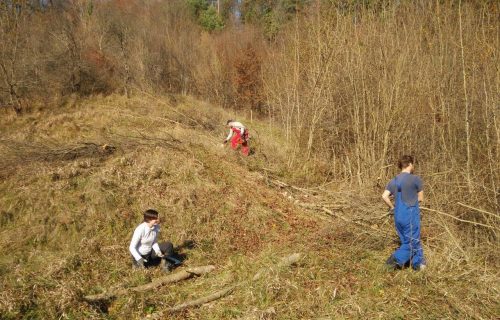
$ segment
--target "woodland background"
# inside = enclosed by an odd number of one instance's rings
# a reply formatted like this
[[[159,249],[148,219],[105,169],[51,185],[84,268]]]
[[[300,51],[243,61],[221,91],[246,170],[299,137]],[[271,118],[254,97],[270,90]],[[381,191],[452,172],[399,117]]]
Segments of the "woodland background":
[[[53,108],[71,99],[100,94],[120,93],[129,96],[142,91],[165,94],[189,94],[219,105],[249,113],[283,129],[291,147],[288,165],[296,170],[307,169],[303,167],[323,165],[330,175],[361,184],[375,178],[386,179],[384,168],[403,153],[413,153],[424,166],[423,172],[440,173],[429,179],[442,184],[435,188],[457,199],[464,197],[495,211],[499,210],[499,70],[498,2],[492,1],[318,1],[294,0],[268,1],[261,0],[236,2],[220,0],[218,14],[216,1],[193,0],[183,1],[164,1],[2,1],[0,13],[0,105],[21,114],[35,108]],[[449,192],[448,183],[454,184],[453,192]]]
[[[436,275],[478,275],[483,266],[498,264],[498,234],[500,226],[500,58],[499,1],[275,0],[214,1],[196,0],[24,1],[0,0],[0,101],[2,168],[2,238],[7,244],[21,226],[30,226],[30,219],[20,211],[47,207],[33,188],[58,183],[60,173],[22,188],[17,185],[53,168],[18,168],[59,150],[53,142],[68,143],[83,134],[76,124],[100,127],[94,131],[105,133],[119,125],[148,126],[165,116],[160,106],[174,115],[182,111],[193,119],[175,118],[173,123],[184,123],[198,130],[196,143],[217,134],[224,138],[224,117],[242,118],[254,136],[255,163],[242,163],[251,171],[271,172],[275,177],[304,189],[335,185],[348,192],[353,214],[364,215],[373,202],[363,200],[365,195],[376,195],[375,202],[389,179],[398,172],[395,162],[402,153],[416,156],[417,173],[424,179],[426,198],[424,206],[436,214],[426,226],[429,231],[428,252],[443,263]],[[19,297],[14,294],[4,299],[16,307],[12,317],[22,314],[29,317],[29,310],[44,310],[40,315],[51,316],[65,314],[71,307],[61,302],[55,310],[39,301],[39,309],[31,302],[28,285]],[[496,313],[491,308],[481,316],[481,306],[471,310],[458,307],[463,295],[449,303],[460,309],[456,315],[482,319]],[[48,226],[66,220],[64,202],[58,201],[52,216],[37,221]],[[485,296],[498,297],[498,271],[487,272],[492,289],[477,282]],[[109,208],[130,206],[142,211],[142,201],[129,193],[134,200],[115,199]],[[6,256],[1,275],[8,276],[17,263]],[[126,242],[132,222],[117,231]],[[134,144],[114,139],[115,145],[126,150]],[[135,122],[117,120],[133,111]],[[42,132],[51,138],[35,148]],[[193,187],[188,180],[178,183],[179,190]],[[39,228],[27,238],[39,243]],[[17,188],[35,193],[9,193]],[[68,179],[78,179],[68,167]],[[189,195],[184,206],[195,205]],[[61,239],[74,239],[61,231]],[[27,198],[19,208],[20,194]],[[16,290],[6,284],[4,293]],[[143,124],[139,119],[156,115]],[[119,187],[105,182],[103,188]],[[75,236],[84,231],[67,231]]]

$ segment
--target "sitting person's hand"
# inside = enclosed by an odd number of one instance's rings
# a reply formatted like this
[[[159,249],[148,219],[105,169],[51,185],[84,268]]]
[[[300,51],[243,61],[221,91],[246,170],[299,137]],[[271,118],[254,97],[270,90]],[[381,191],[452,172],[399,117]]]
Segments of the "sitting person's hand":
[[[144,269],[145,267],[145,263],[147,263],[147,260],[146,260],[142,258],[138,260],[137,260],[135,264],[135,267],[139,269]]]

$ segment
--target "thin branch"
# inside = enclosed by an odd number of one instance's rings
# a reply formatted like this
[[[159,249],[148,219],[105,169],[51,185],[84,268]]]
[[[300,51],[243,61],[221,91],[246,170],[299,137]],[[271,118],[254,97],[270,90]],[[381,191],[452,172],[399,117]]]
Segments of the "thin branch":
[[[461,57],[462,67],[463,83],[463,87],[465,103],[465,119],[466,141],[466,175],[468,184],[469,192],[470,194],[472,191],[472,186],[470,173],[471,171],[471,164],[472,160],[471,149],[471,145],[470,138],[471,140],[470,123],[470,108],[468,100],[467,86],[466,75],[465,63],[464,52],[462,18],[461,3],[460,0],[458,5],[459,15],[459,29],[460,41]]]
[[[477,222],[472,221],[459,218],[456,217],[450,214],[446,213],[436,210],[424,207],[420,207],[420,209],[426,210],[428,211],[435,212],[439,214],[444,215],[461,222],[468,223],[470,224],[484,227],[500,231],[500,229],[496,227],[484,224]]]
[[[500,216],[496,214],[490,212],[477,208],[464,204],[460,202],[458,202],[456,203],[462,206],[479,212],[490,215],[498,219],[500,219]]]
[[[183,310],[190,307],[197,307],[209,302],[219,299],[226,296],[230,294],[237,288],[246,285],[250,282],[260,279],[263,275],[271,270],[271,268],[267,267],[261,269],[256,273],[252,279],[241,282],[197,299],[187,301],[183,303],[179,304],[167,309],[168,312],[175,312]],[[303,256],[299,253],[295,253],[281,259],[276,267],[279,269],[292,266],[298,262]],[[164,312],[160,311],[144,319],[158,319],[162,318]]]

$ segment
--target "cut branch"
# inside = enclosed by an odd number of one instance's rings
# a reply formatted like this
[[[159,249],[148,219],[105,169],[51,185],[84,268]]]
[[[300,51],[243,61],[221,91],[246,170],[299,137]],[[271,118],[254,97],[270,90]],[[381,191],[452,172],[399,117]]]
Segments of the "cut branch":
[[[301,257],[301,253],[295,253],[293,254],[288,256],[281,259],[277,266],[278,268],[282,268],[291,266],[299,261]],[[263,274],[269,270],[271,269],[267,268],[262,268],[256,273],[252,279],[252,281],[255,281],[261,278]]]
[[[103,300],[107,300],[114,297],[127,294],[129,292],[141,292],[148,291],[163,285],[178,282],[183,280],[188,279],[194,276],[199,276],[203,274],[208,273],[214,270],[216,266],[210,265],[206,266],[196,267],[191,268],[169,275],[156,279],[151,282],[147,284],[129,288],[125,288],[117,290],[94,295],[89,295],[84,297],[84,301],[85,300],[89,302],[94,302]]]
[[[477,208],[464,204],[460,202],[457,202],[457,204],[459,204],[461,206],[477,211],[482,213],[487,214],[494,217],[498,219],[500,219],[500,216],[496,214],[486,211],[482,209]]]
[[[316,193],[315,191],[288,184],[279,180],[271,178],[268,178],[268,181],[280,188],[290,188],[301,192],[307,194],[312,194]]]
[[[365,223],[347,218],[340,214],[336,214],[331,210],[323,206],[319,205],[307,204],[299,202],[294,202],[298,205],[307,209],[321,211],[325,213],[330,217],[339,218],[347,223],[354,224],[356,227],[361,228],[366,232],[377,236],[381,236],[386,238],[390,236],[383,232],[372,226]],[[334,209],[341,210],[347,207],[339,207],[337,208],[331,208]],[[386,214],[378,218],[380,219],[384,218],[390,214]],[[371,228],[375,233],[367,231]]]
[[[168,311],[173,312],[181,311],[182,310],[190,307],[194,307],[199,306],[226,296],[232,292],[236,287],[236,285],[234,285],[227,288],[218,291],[203,297],[193,300],[188,301],[170,308],[169,307]]]
[[[484,227],[500,231],[500,229],[496,227],[477,222],[472,221],[459,218],[456,217],[450,214],[436,210],[424,207],[421,207],[421,209],[437,213],[451,218],[461,222],[468,223],[470,224]]]
[[[175,312],[183,310],[187,308],[200,306],[206,303],[217,300],[230,294],[238,287],[248,284],[250,281],[249,279],[210,294],[197,299],[187,301],[183,303],[179,304],[167,309],[168,312]],[[295,253],[281,259],[277,266],[278,270],[279,269],[290,266],[297,263],[301,259],[302,255],[299,253]],[[255,274],[251,281],[255,281],[261,278],[271,268],[262,268]],[[146,319],[159,319],[163,317],[163,312],[158,312]]]

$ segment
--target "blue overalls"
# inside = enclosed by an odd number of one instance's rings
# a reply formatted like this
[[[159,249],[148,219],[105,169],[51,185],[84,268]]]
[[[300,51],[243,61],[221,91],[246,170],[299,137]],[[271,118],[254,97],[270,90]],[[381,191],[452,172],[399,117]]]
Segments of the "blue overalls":
[[[421,264],[425,264],[420,238],[420,211],[418,201],[411,207],[402,200],[402,191],[400,179],[404,178],[404,176],[396,179],[397,192],[395,196],[395,210],[394,214],[395,226],[401,242],[401,246],[393,253],[393,257],[400,266],[404,265],[409,261],[412,267],[416,270]]]

